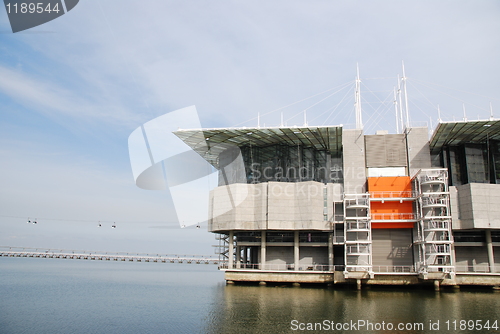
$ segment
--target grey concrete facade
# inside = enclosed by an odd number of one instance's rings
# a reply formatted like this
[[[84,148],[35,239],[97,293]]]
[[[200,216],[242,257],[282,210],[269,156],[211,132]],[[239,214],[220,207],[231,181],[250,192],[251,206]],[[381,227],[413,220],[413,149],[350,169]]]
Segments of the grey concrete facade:
[[[457,207],[459,224],[456,225],[461,229],[500,229],[500,185],[492,184],[468,183],[470,184],[461,185],[456,187],[458,200]]]

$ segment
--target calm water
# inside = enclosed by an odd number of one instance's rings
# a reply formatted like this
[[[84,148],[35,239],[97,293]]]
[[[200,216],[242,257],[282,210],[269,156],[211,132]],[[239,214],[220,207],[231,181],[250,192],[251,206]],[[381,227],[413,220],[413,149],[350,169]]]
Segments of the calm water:
[[[473,333],[498,332],[494,330],[460,330],[460,320],[481,320],[483,325],[488,319],[492,325],[495,320],[500,327],[500,294],[487,290],[437,293],[431,290],[384,290],[376,289],[360,291],[345,289],[239,286],[225,286],[222,273],[212,265],[112,262],[52,259],[0,258],[0,333],[295,333],[301,331],[292,329],[292,319],[296,325],[328,321],[347,323],[363,320],[372,322],[373,327],[383,322],[395,324],[423,323],[424,330],[369,330],[355,326],[343,331],[330,330],[324,332],[365,333],[433,333],[452,332]],[[439,330],[429,331],[429,321],[435,324],[439,319]],[[453,330],[454,319],[458,330]],[[448,319],[450,330],[446,330]]]

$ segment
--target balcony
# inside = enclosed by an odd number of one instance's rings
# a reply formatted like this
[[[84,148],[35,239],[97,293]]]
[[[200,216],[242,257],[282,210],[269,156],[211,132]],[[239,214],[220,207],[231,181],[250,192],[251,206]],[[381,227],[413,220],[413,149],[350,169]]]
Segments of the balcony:
[[[443,184],[447,182],[447,170],[445,169],[424,169],[419,172],[418,176],[421,184],[423,185],[430,184]]]
[[[450,222],[446,220],[441,221],[432,220],[424,222],[424,228],[423,226],[424,231],[428,232],[435,231],[448,231],[450,226]]]
[[[415,200],[418,196],[416,192],[412,191],[376,191],[378,192],[373,191],[375,192],[370,192],[370,201],[379,201],[383,203],[386,201],[411,201]]]
[[[439,241],[439,244],[437,244],[426,242],[425,248],[426,254],[427,255],[449,255],[451,251],[451,247],[450,244],[443,244],[442,245],[443,241]]]
[[[371,213],[372,223],[383,222],[415,222],[419,220],[418,214],[414,213]]]
[[[422,200],[422,207],[425,208],[444,208],[448,206],[448,199],[445,197],[434,197],[431,196],[427,197],[423,197]]]
[[[362,244],[358,243],[352,244],[348,244],[349,241],[346,241],[346,255],[350,256],[353,255],[369,255],[370,253],[370,244],[365,243],[368,242],[364,240]]]
[[[349,221],[345,223],[346,225],[346,231],[350,232],[351,231],[355,232],[360,231],[369,231],[370,229],[370,223],[366,220],[358,220],[356,221]]]

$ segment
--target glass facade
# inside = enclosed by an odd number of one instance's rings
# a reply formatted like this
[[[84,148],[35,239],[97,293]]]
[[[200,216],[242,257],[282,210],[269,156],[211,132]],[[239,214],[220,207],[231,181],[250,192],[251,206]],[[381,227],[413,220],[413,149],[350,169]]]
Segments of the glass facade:
[[[280,145],[272,145],[264,147],[250,146],[245,146],[240,148],[244,160],[246,177],[247,183],[257,183],[273,181],[280,182],[293,182],[314,181],[326,183],[339,183],[343,182],[342,168],[342,161],[340,156],[333,156],[326,151],[319,150],[312,148],[308,148],[301,145],[294,146]]]
[[[500,184],[500,141],[491,140],[486,143],[478,144],[466,144],[455,146],[444,147],[440,154],[442,166],[448,169],[450,177],[450,184],[455,186],[470,183],[495,183]]]

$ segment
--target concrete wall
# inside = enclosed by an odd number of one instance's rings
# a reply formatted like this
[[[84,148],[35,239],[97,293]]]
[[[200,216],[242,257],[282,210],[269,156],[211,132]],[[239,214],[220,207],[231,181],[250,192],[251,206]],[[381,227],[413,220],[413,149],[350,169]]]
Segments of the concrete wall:
[[[460,226],[462,226],[459,214],[458,192],[456,186],[449,186],[450,200],[450,207],[452,219],[452,228],[453,230],[457,230],[463,228]]]
[[[300,260],[299,262],[301,267],[305,269],[304,267],[316,265],[328,265],[328,247],[300,247]]]
[[[209,231],[246,230],[261,230],[267,228],[267,222],[266,218],[267,210],[267,184],[263,183],[259,184],[242,184],[241,183],[217,187],[210,193],[209,216]]]
[[[427,127],[415,127],[410,129],[409,133],[407,135],[408,156],[409,162],[410,176],[414,175],[421,169],[425,168],[429,168],[432,166],[431,161],[429,144],[428,129]]]
[[[308,180],[307,182],[273,182],[254,184],[234,184],[217,187],[210,193],[209,218],[209,231],[214,232],[234,230],[330,230],[330,222],[325,219],[325,184]],[[340,200],[341,184],[329,184],[326,188],[327,203],[326,208],[327,220],[333,216],[333,198]]]
[[[364,138],[362,130],[349,130],[343,129],[342,139],[343,151],[343,162],[344,184],[344,189],[345,193],[350,194],[357,193],[357,194],[366,192],[366,178]]]
[[[307,229],[327,229],[329,226],[328,222],[324,220],[324,184],[317,182],[310,181],[295,183],[273,182],[268,182],[268,229],[284,230]]]
[[[294,263],[294,258],[293,247],[287,247],[274,246],[270,247],[266,247],[266,264],[275,264],[279,265],[292,264]]]
[[[500,185],[494,184],[471,183],[456,187],[458,194],[458,209],[461,229],[500,229]]]
[[[465,271],[470,271],[481,270],[485,271],[489,264],[488,260],[488,256],[486,246],[459,246],[455,245],[455,264],[458,272]]]

